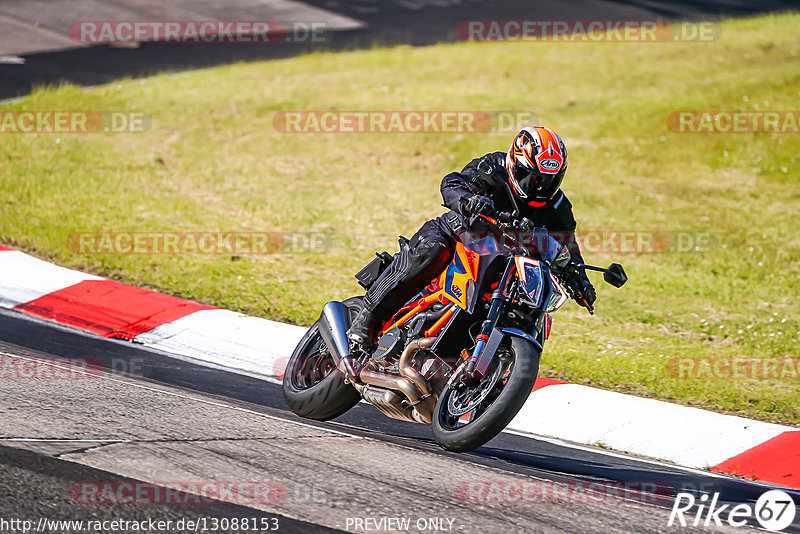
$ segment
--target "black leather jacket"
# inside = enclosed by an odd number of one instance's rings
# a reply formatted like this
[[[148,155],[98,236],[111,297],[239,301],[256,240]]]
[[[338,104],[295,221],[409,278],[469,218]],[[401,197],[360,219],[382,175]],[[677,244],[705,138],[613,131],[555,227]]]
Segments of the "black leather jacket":
[[[497,211],[509,213],[513,212],[514,206],[507,190],[502,183],[488,182],[477,170],[478,165],[485,157],[493,162],[496,168],[501,167],[505,173],[505,152],[495,152],[472,160],[459,172],[452,172],[444,177],[441,184],[441,192],[445,206],[456,212],[460,212],[460,199],[465,196],[482,195],[491,198]],[[583,264],[578,243],[575,239],[576,222],[573,215],[572,205],[565,194],[559,190],[553,198],[543,207],[530,206],[521,200],[516,200],[521,215],[530,219],[536,226],[548,229],[559,243],[567,246],[573,257]],[[464,227],[474,227],[474,222],[462,215],[460,222]]]

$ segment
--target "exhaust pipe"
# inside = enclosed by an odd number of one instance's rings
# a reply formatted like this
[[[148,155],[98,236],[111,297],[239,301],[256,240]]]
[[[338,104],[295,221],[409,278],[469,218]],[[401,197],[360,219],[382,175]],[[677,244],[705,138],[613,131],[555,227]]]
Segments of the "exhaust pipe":
[[[370,360],[360,372],[359,377],[362,384],[354,384],[361,394],[363,398],[380,409],[385,415],[397,419],[420,423],[430,424],[432,412],[428,416],[425,407],[421,412],[417,409],[433,397],[424,398],[415,385],[405,378],[396,374],[384,373],[375,369],[374,363]],[[407,403],[402,404],[401,399]]]
[[[387,416],[397,419],[415,423],[425,423],[420,419],[415,417],[417,412],[405,405],[402,396],[394,390],[378,387],[371,385],[362,385],[361,393],[363,398],[383,412]]]
[[[422,375],[410,365],[409,361],[416,352],[422,349],[428,349],[433,346],[436,338],[430,337],[416,340],[410,343],[403,351],[399,361],[399,370],[401,375],[415,385],[422,395],[427,395],[431,393],[431,387]]]
[[[366,384],[375,386],[400,392],[409,402],[413,403],[419,401],[423,394],[409,381],[403,377],[396,374],[383,373],[375,369],[373,362],[368,362],[361,371],[359,375],[360,380]]]
[[[422,375],[414,368],[410,364],[410,360],[416,352],[422,349],[430,349],[437,339],[433,337],[429,337],[416,340],[406,346],[399,360],[399,371],[405,380],[410,381],[421,394],[417,399],[409,399],[412,403],[414,410],[421,419],[427,423],[431,423],[437,400],[436,396],[432,392],[432,388]]]
[[[329,350],[338,368],[352,381],[358,375],[352,366],[349,343],[347,336],[347,332],[350,322],[350,316],[349,311],[341,301],[330,301],[323,308],[319,321],[319,331],[322,338]]]
[[[359,373],[359,380],[367,385],[356,385],[363,397],[391,417],[428,424],[431,424],[437,398],[432,394],[430,385],[420,373],[410,365],[409,360],[418,350],[430,348],[434,344],[435,338],[425,338],[411,342],[404,350],[400,358],[399,367],[400,375],[385,373],[376,370],[372,361],[368,362]],[[385,389],[401,393],[410,405],[404,407],[397,402],[392,402],[395,398],[385,394]],[[373,388],[378,388],[379,394]]]

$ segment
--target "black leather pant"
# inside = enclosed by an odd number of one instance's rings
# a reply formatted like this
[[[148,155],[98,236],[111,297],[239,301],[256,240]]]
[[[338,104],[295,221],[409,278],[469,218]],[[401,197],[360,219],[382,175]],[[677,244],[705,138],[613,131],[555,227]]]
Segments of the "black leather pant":
[[[365,304],[373,315],[373,320],[386,320],[406,302],[430,283],[434,277],[440,273],[452,259],[455,248],[454,224],[457,219],[451,211],[444,215],[426,222],[414,235],[409,242],[394,258],[392,262],[369,289],[365,297]]]

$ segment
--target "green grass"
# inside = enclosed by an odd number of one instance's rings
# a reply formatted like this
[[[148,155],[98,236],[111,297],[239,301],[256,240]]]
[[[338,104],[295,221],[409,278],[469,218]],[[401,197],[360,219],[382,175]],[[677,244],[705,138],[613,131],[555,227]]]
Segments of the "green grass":
[[[279,110],[532,110],[564,137],[570,151],[570,169],[564,187],[573,202],[580,230],[712,231],[719,243],[712,251],[645,254],[584,254],[590,263],[622,262],[631,279],[620,291],[598,282],[597,315],[592,318],[570,303],[554,316],[553,336],[543,358],[542,375],[775,421],[800,424],[800,380],[680,380],[666,374],[666,360],[682,356],[779,358],[798,356],[800,238],[798,234],[800,136],[793,134],[677,134],[667,129],[666,118],[674,110],[723,109],[797,110],[800,99],[800,16],[789,14],[723,22],[721,39],[708,43],[457,43],[424,48],[399,47],[342,53],[320,53],[279,61],[237,65],[116,83],[91,89],[68,86],[41,89],[0,109],[142,110],[153,118],[153,128],[143,135],[0,135],[0,241],[65,265],[243,312],[301,324],[312,323],[325,300],[350,296],[359,290],[352,276],[378,249],[396,250],[395,234],[411,235],[422,222],[441,213],[438,185],[442,176],[478,155],[507,148],[511,134],[288,135],[275,132],[271,118]],[[334,245],[327,254],[282,254],[251,256],[171,255],[76,255],[66,244],[72,232],[127,231],[314,231],[327,233]]]

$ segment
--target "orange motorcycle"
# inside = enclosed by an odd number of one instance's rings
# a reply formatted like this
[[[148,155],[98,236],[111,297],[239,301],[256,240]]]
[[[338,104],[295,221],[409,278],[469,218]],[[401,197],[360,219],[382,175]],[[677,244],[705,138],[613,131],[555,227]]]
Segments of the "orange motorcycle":
[[[408,302],[383,324],[372,353],[353,352],[347,337],[348,326],[363,304],[363,297],[327,302],[318,321],[305,333],[286,366],[282,389],[289,408],[300,417],[326,421],[344,414],[362,399],[392,418],[432,425],[433,437],[443,449],[459,452],[470,451],[486,443],[504,429],[525,403],[536,381],[541,353],[550,333],[552,316],[570,296],[581,302],[579,275],[581,269],[604,272],[605,282],[620,288],[628,279],[621,265],[614,263],[606,269],[574,262],[568,251],[542,228],[534,228],[530,221],[501,214],[496,218],[484,217],[490,231],[459,233],[453,260],[421,293]],[[384,251],[355,276],[367,290],[393,258]]]

